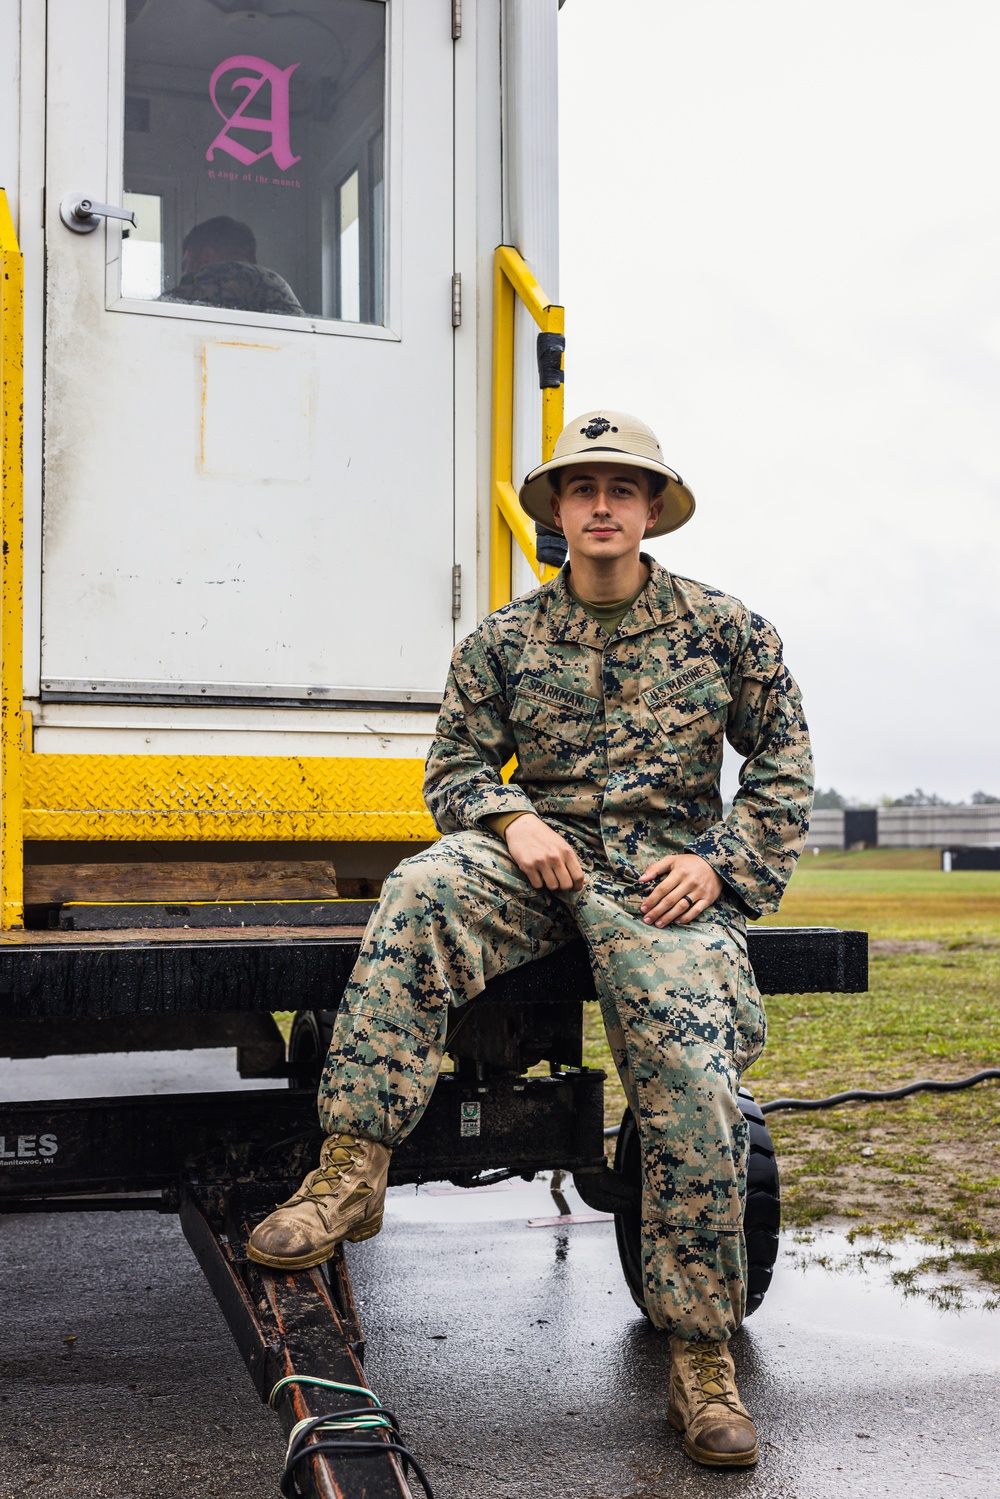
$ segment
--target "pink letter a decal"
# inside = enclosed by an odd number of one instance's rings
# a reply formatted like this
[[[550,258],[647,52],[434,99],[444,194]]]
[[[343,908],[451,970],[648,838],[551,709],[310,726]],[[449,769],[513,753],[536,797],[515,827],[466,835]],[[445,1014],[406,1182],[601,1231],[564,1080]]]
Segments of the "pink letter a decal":
[[[213,161],[215,149],[222,149],[246,166],[250,166],[270,153],[279,169],[286,170],[302,158],[292,154],[290,142],[290,106],[289,93],[290,75],[300,64],[294,63],[282,70],[260,57],[237,55],[226,59],[215,68],[210,80],[210,96],[215,109],[225,122],[223,127],[206,152],[206,160]],[[235,79],[230,86],[230,93],[242,88],[247,92],[231,116],[227,114],[217,99],[217,85],[224,74],[235,68],[253,69],[253,74]],[[228,135],[233,128],[268,132],[271,143],[256,154]],[[267,119],[246,116],[244,112],[266,83],[271,85],[271,117]]]

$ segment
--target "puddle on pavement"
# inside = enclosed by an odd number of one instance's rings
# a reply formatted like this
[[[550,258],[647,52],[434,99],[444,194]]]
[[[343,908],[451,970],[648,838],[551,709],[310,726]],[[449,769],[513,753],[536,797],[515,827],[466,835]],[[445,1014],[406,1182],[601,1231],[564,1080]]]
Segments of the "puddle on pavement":
[[[894,1240],[855,1236],[834,1230],[817,1229],[784,1233],[772,1284],[761,1310],[761,1320],[778,1315],[795,1324],[855,1335],[860,1327],[871,1337],[942,1346],[984,1357],[993,1367],[1000,1367],[1000,1294],[974,1274],[954,1267],[923,1270],[924,1261],[946,1255],[947,1251],[911,1237]]]
[[[549,1216],[561,1210],[552,1194],[552,1172],[539,1173],[530,1183],[517,1178],[470,1189],[457,1188],[441,1182],[390,1188],[387,1194],[386,1213],[412,1223],[448,1223],[509,1222]],[[572,1186],[572,1177],[565,1177],[560,1188],[572,1213],[586,1214],[590,1211]]]
[[[956,1246],[905,1236],[886,1238],[878,1234],[840,1233],[830,1230],[792,1230],[784,1239],[788,1259],[803,1268],[819,1267],[834,1274],[862,1274],[891,1287],[905,1298],[915,1299],[941,1312],[1000,1311],[1000,1290],[986,1283],[958,1257],[965,1251],[975,1253],[976,1245],[968,1244]]]
[[[920,1269],[925,1261],[947,1254],[941,1247],[911,1238],[888,1240],[825,1229],[785,1232],[772,1284],[760,1312],[750,1325],[755,1331],[777,1321],[854,1337],[861,1328],[871,1337],[953,1348],[1000,1368],[1000,1294],[974,1274],[957,1267]],[[532,1220],[543,1220],[557,1212],[550,1173],[541,1173],[530,1183],[517,1179],[465,1192],[439,1183],[389,1189],[386,1215],[408,1223],[435,1224],[511,1223],[521,1219],[526,1233],[566,1233],[567,1228],[528,1227]],[[617,1258],[612,1223],[589,1221],[568,1226],[570,1234],[608,1235],[608,1255]],[[567,1178],[558,1187],[571,1213],[583,1216],[589,1211]]]

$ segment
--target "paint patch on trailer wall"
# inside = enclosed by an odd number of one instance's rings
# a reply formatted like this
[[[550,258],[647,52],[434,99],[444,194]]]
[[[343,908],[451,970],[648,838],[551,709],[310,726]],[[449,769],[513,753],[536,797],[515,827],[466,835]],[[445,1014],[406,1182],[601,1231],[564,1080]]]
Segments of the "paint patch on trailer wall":
[[[203,474],[259,482],[306,482],[312,477],[312,357],[275,346],[238,342],[206,341],[202,353],[199,471]]]

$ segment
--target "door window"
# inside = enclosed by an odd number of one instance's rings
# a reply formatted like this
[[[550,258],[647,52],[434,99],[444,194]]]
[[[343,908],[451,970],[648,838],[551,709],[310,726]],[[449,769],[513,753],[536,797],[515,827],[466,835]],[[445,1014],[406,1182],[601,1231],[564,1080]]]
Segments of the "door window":
[[[244,0],[126,0],[124,147],[124,200],[138,220],[121,244],[121,297],[187,308],[198,306],[379,325],[384,321],[384,241],[386,4],[376,0],[263,0],[250,9]]]

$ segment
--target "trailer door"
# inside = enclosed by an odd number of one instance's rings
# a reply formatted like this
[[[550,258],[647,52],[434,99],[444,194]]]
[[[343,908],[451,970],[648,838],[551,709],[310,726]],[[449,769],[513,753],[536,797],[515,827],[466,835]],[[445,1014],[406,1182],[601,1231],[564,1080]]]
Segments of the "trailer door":
[[[435,0],[202,0],[48,0],[46,456],[43,562],[43,695],[101,699],[425,701],[441,691],[452,640],[453,494],[453,198],[452,51],[448,7]],[[101,205],[135,214],[135,226],[105,214]]]

